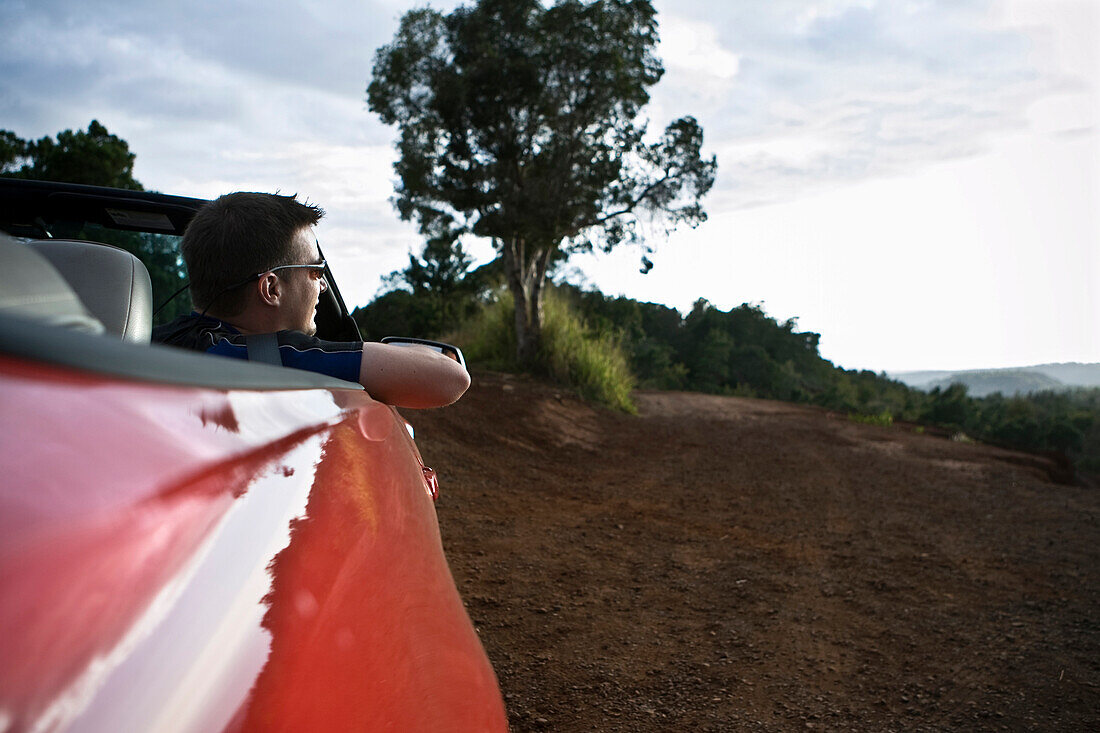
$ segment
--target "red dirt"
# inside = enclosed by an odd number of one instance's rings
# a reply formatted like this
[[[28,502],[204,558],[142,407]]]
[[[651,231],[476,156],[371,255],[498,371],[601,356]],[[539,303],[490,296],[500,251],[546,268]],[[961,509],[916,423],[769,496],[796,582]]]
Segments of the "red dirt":
[[[425,460],[441,474],[440,523],[455,579],[499,677],[514,730],[1100,730],[1100,491],[1050,482],[1056,467],[1034,456],[919,434],[910,427],[861,425],[824,411],[776,402],[685,393],[638,393],[639,417],[587,406],[565,391],[517,377],[479,372],[468,395],[452,409],[408,414]]]

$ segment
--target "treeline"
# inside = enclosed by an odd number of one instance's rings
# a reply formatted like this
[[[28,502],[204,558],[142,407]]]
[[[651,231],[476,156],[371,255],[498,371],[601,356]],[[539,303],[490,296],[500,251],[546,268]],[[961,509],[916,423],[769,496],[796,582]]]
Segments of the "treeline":
[[[1082,472],[1100,476],[1100,389],[1084,389],[1008,397],[997,394],[983,398],[970,397],[962,384],[922,392],[878,373],[838,368],[819,354],[819,334],[799,330],[794,319],[781,322],[767,315],[759,305],[746,304],[724,311],[700,299],[686,315],[665,306],[560,284],[551,295],[557,309],[564,304],[583,325],[590,341],[621,352],[639,388],[684,390],[781,400],[818,406],[848,414],[854,420],[884,424],[903,421],[1009,448],[1063,455]],[[473,355],[484,360],[487,353],[494,368],[507,367],[508,344],[494,350],[484,348],[486,324],[460,329],[459,323],[477,322],[489,299],[482,280],[478,298],[468,297],[466,311],[440,300],[418,299],[409,289],[387,293],[353,314],[369,339],[396,333],[439,338],[474,340]],[[487,321],[498,324],[499,338],[507,341],[508,320],[497,315]],[[455,314],[458,318],[445,326],[439,315]],[[573,384],[585,393],[584,384]]]
[[[794,320],[780,322],[768,316],[760,306],[745,304],[725,312],[700,299],[685,317],[665,306],[570,289],[577,306],[598,328],[618,331],[640,385],[664,389],[682,389],[757,397],[812,404],[847,413],[856,419],[884,423],[901,420],[940,428],[1004,447],[1067,455],[1081,470],[1100,474],[1100,389],[1081,389],[1008,397],[998,393],[982,398],[971,397],[960,383],[926,393],[874,372],[840,369],[818,354],[819,334],[799,331]]]

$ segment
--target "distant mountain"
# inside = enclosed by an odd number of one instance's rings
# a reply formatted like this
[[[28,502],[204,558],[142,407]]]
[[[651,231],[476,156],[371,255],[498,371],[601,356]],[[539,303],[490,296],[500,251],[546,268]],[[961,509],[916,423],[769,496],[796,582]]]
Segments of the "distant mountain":
[[[925,390],[931,390],[930,385],[934,382],[947,378],[956,373],[951,371],[929,371],[893,372],[888,372],[887,376],[892,379],[902,382],[910,387]]]
[[[1100,387],[1100,363],[1058,363],[1016,368],[985,370],[941,371],[922,371],[890,373],[889,376],[912,387],[927,391],[937,387],[943,388],[953,383],[961,383],[967,385],[969,394],[980,397],[997,392],[1007,395],[1026,394],[1039,391],[1063,389],[1075,387]]]
[[[1059,380],[1069,386],[1100,387],[1100,364],[1094,363],[1060,363],[1040,365],[1029,368],[1035,370]]]
[[[984,397],[997,392],[1007,395],[1028,394],[1039,391],[1065,389],[1066,385],[1060,381],[1040,372],[1021,370],[991,370],[958,373],[932,382],[925,389],[946,388],[955,382],[966,385],[969,396]]]

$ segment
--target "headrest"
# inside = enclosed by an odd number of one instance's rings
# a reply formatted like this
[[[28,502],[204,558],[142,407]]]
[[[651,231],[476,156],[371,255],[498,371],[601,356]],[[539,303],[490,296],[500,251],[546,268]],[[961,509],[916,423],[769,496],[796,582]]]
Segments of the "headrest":
[[[30,246],[49,260],[74,289],[89,311],[103,324],[107,331],[127,341],[149,343],[152,329],[152,298],[150,277],[144,265],[133,254],[106,244],[76,240],[49,239],[30,241]]]
[[[56,326],[97,334],[104,333],[104,327],[87,309],[67,282],[44,257],[26,245],[0,231],[0,313],[29,318]]]

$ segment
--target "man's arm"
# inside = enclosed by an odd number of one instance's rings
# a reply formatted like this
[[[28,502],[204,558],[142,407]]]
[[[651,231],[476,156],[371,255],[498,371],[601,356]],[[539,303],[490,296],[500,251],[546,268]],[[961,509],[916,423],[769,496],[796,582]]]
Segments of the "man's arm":
[[[464,367],[454,360],[434,350],[419,346],[396,346],[367,341],[363,346],[359,382],[375,400],[396,406],[417,409],[445,406],[458,400],[470,385],[470,376]]]

